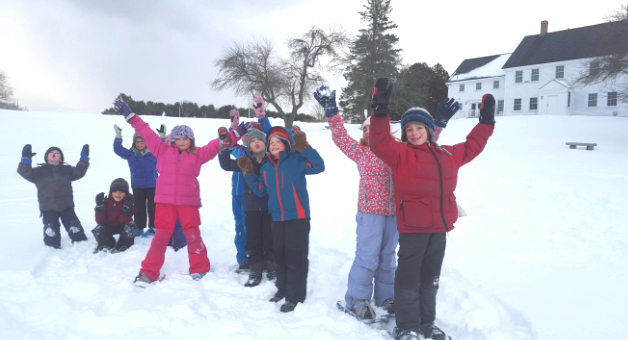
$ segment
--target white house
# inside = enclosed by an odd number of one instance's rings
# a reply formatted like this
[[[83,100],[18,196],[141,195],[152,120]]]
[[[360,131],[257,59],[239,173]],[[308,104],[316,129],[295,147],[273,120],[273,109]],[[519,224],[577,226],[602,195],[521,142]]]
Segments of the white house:
[[[448,88],[448,97],[455,98],[462,106],[462,110],[457,116],[471,117],[476,115],[483,94],[490,93],[494,95],[497,101],[498,114],[508,115],[541,114],[568,115],[605,115],[628,116],[628,103],[619,102],[615,86],[620,89],[628,83],[628,76],[613,83],[602,83],[583,86],[574,84],[574,79],[582,72],[596,72],[585,68],[585,62],[597,57],[624,53],[628,53],[628,20],[547,33],[548,21],[541,22],[541,32],[537,35],[525,36],[512,54],[508,54],[464,60],[447,82]],[[500,65],[501,73],[494,70]],[[497,87],[489,86],[492,81]]]

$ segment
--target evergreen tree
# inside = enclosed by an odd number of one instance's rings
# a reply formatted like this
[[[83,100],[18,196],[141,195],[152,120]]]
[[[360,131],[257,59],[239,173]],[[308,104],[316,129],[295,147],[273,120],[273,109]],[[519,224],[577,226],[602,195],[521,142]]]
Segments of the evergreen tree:
[[[416,63],[410,66],[402,68],[394,84],[394,90],[391,97],[390,103],[391,119],[398,120],[404,112],[413,107],[422,107],[426,109],[433,115],[435,115],[437,105],[447,97],[448,93],[448,89],[446,85],[449,75],[447,71],[438,63],[430,68],[426,63]]]
[[[363,121],[366,117],[364,113],[367,109],[367,116],[371,115],[373,110],[370,106],[373,87],[377,78],[382,77],[395,78],[401,61],[400,54],[402,49],[394,48],[400,38],[389,32],[398,26],[387,17],[392,11],[390,4],[391,0],[366,0],[368,4],[364,5],[365,11],[359,13],[361,20],[367,24],[367,28],[361,29],[358,37],[354,40],[350,49],[350,63],[343,75],[349,84],[342,91],[339,103],[345,118],[359,116]]]

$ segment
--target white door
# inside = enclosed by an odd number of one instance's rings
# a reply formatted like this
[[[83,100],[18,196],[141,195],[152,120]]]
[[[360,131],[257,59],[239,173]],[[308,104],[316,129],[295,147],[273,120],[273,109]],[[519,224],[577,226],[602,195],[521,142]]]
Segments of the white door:
[[[554,115],[559,113],[557,112],[558,106],[558,95],[548,95],[547,98],[547,106],[545,111],[544,114],[550,115]]]

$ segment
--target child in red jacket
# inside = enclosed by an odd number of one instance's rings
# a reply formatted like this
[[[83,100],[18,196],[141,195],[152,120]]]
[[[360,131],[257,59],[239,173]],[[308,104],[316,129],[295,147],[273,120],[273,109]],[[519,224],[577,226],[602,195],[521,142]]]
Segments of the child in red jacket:
[[[110,186],[109,196],[106,196],[104,192],[99,193],[96,197],[95,217],[97,225],[92,232],[98,244],[94,252],[109,251],[113,253],[122,252],[131,247],[134,243],[134,235],[136,227],[133,221],[134,205],[133,197],[129,192],[129,186],[127,181],[121,178],[113,180]],[[120,234],[117,244],[113,235]]]
[[[372,152],[391,168],[394,188],[399,239],[398,264],[395,280],[396,339],[407,340],[425,338],[436,340],[447,340],[445,333],[434,324],[436,296],[446,244],[446,232],[451,231],[458,217],[458,212],[454,191],[456,187],[459,168],[472,160],[482,152],[494,129],[494,114],[495,100],[489,93],[483,97],[479,122],[469,134],[466,142],[450,146],[439,146],[435,141],[434,120],[424,108],[410,108],[401,118],[402,142],[395,141],[390,134],[390,122],[387,106],[391,91],[386,78],[379,78],[373,96],[374,115],[371,120],[369,141]]]

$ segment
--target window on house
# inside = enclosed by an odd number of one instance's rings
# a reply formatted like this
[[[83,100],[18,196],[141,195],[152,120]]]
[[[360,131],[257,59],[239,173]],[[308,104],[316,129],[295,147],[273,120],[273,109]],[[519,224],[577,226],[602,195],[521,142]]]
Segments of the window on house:
[[[593,61],[591,61],[589,65],[590,66],[589,71],[590,76],[594,76],[598,74],[600,70],[600,62],[595,60]]]
[[[562,65],[558,66],[556,66],[555,77],[557,79],[563,79],[564,77],[564,66]]]
[[[588,95],[588,107],[597,107],[597,93],[591,93],[589,94]]]
[[[531,72],[531,81],[538,81],[539,79],[539,69],[532,69]]]
[[[464,92],[465,90],[465,86],[464,84],[460,84],[459,87],[459,92]]]
[[[498,89],[499,87],[499,81],[497,80],[493,82],[493,87],[494,89]]]
[[[617,106],[617,92],[609,92],[607,96],[607,106]]]
[[[479,82],[477,83],[476,84],[476,90],[481,90],[482,88],[482,84],[483,83]]]
[[[497,110],[498,114],[503,112],[504,108],[504,102],[503,100],[499,100],[497,104],[498,104],[497,106]]]
[[[522,81],[522,73],[524,72],[520,71],[516,71],[515,76],[515,82],[517,83],[521,83]]]
[[[521,99],[514,99],[514,111],[520,111],[521,109]]]
[[[529,103],[529,110],[537,110],[538,108],[538,98],[536,97],[531,97]]]

